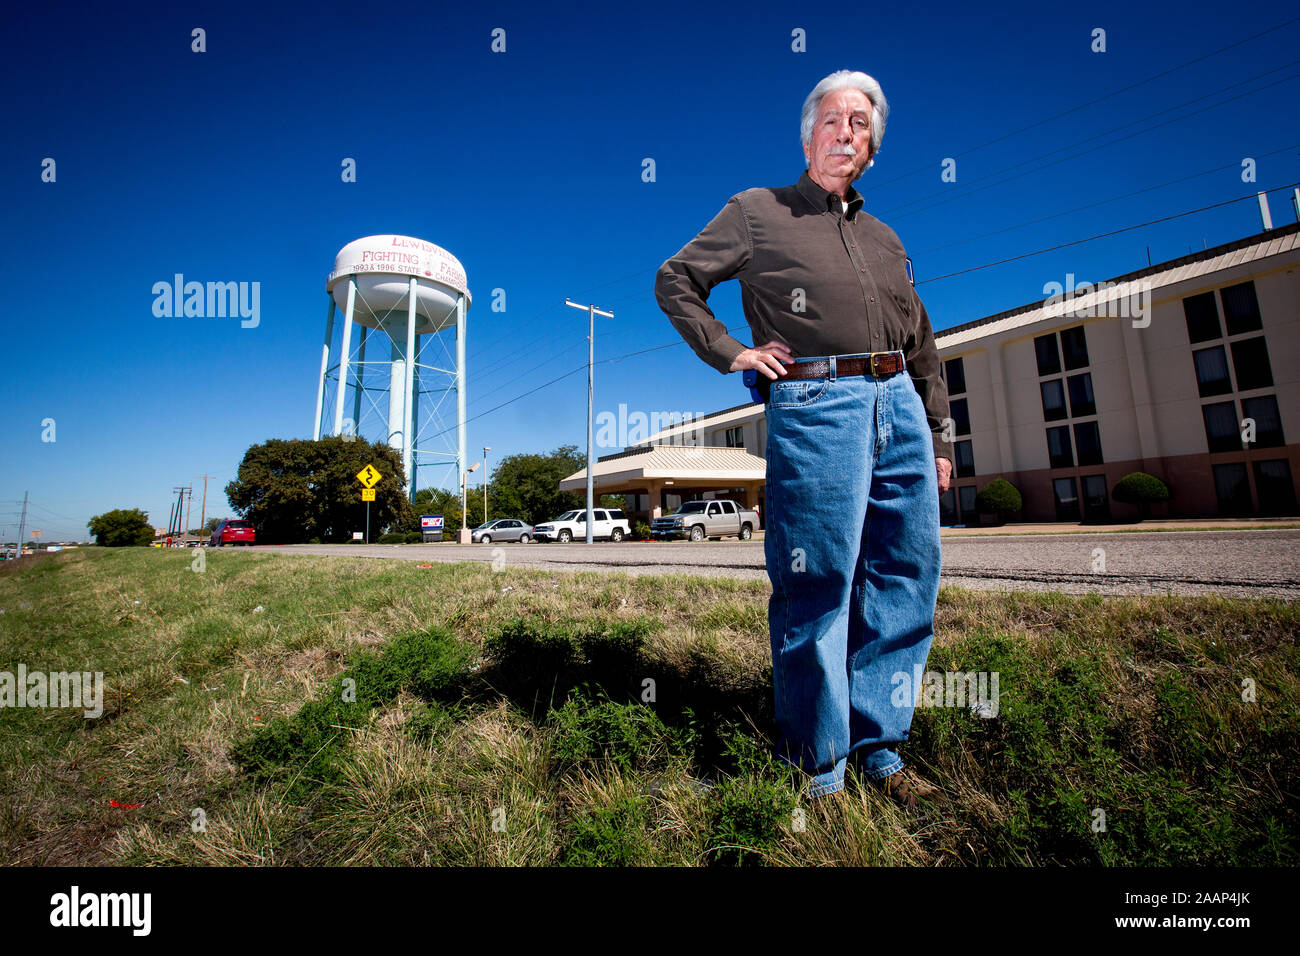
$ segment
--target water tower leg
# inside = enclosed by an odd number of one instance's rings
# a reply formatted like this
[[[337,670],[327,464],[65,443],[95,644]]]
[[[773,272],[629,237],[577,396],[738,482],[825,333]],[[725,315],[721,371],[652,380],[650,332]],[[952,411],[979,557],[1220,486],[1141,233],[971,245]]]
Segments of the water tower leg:
[[[364,381],[366,350],[368,338],[368,330],[367,326],[361,326],[357,370],[357,381],[354,393],[353,412],[351,419],[352,426],[349,433],[357,436],[360,432],[360,422],[362,414],[362,401]]]
[[[466,339],[466,311],[464,294],[457,296],[456,366],[457,410],[457,441],[458,482],[463,486],[466,481],[465,470],[467,466],[466,411],[466,374],[465,361]],[[469,543],[469,529],[461,528],[461,543]]]
[[[409,472],[409,500],[414,503],[417,495],[418,441],[419,417],[418,403],[419,389],[418,354],[411,359],[411,374],[413,382],[411,396],[411,462]]]
[[[347,381],[356,293],[356,282],[354,277],[349,277],[349,282],[340,355],[339,371],[338,396],[335,406],[335,418],[333,434],[338,437],[342,432],[344,403]]]
[[[313,440],[319,440],[322,428],[323,402],[330,347],[332,342],[335,308],[335,304],[331,293],[327,293],[329,300],[327,315],[327,320],[318,385]]]
[[[411,479],[413,452],[412,424],[413,420],[412,409],[415,365],[416,313],[418,281],[414,276],[409,279],[408,310],[408,317],[406,329],[406,345],[405,350],[406,366],[403,384],[404,394],[404,408],[402,460],[406,483],[405,490],[408,495],[413,494]]]
[[[387,444],[401,454],[403,449],[402,429],[404,420],[405,392],[405,363],[402,353],[402,342],[405,338],[401,326],[396,323],[391,313],[384,321],[390,344],[390,371],[387,431]]]

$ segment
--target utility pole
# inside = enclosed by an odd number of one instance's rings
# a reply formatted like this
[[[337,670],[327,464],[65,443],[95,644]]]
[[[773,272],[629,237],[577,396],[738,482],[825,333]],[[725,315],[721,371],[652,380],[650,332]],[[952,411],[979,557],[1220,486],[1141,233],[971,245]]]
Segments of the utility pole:
[[[614,318],[614,313],[596,309],[594,305],[583,306],[569,300],[566,296],[565,304],[571,307],[588,310],[589,316],[588,404],[587,454],[586,477],[586,531],[585,540],[588,545],[593,544],[593,495],[594,491],[593,454],[594,416],[593,410],[594,390],[594,317],[598,314],[604,317]]]
[[[25,491],[24,494],[23,507],[21,515],[17,543],[17,547],[15,557],[21,557],[24,544],[23,540],[25,532],[25,524],[28,502],[28,496],[29,492]]]
[[[185,513],[185,527],[182,531],[182,541],[188,535],[190,520],[190,510],[192,503],[192,485],[186,488],[187,501]]]
[[[206,520],[206,492],[208,479],[216,476],[209,476],[205,474],[201,476],[195,476],[203,478],[204,482],[204,488],[201,503],[201,510],[200,533],[204,529]]]
[[[180,536],[180,526],[182,522],[182,516],[184,505],[184,494],[185,490],[184,486],[174,486],[173,491],[177,496],[168,531],[169,535],[175,537]]]
[[[488,461],[487,454],[492,448],[489,446],[483,446],[484,456],[485,481],[484,490],[484,523],[488,522],[488,510],[487,506],[488,496],[488,483],[490,479],[490,473],[487,462]]]

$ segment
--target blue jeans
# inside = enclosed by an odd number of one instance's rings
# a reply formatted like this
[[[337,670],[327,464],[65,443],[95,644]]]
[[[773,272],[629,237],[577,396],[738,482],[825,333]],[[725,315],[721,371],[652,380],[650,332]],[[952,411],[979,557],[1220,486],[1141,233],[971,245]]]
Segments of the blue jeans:
[[[864,777],[878,779],[899,771],[904,764],[895,749],[908,736],[914,709],[913,675],[923,671],[932,639],[940,572],[939,503],[932,440],[923,403],[905,370],[886,379],[867,375],[773,382],[767,406],[766,564],[773,590],[769,605],[776,721],[781,735],[778,752],[782,760],[812,775],[811,796],[842,790],[849,756]]]

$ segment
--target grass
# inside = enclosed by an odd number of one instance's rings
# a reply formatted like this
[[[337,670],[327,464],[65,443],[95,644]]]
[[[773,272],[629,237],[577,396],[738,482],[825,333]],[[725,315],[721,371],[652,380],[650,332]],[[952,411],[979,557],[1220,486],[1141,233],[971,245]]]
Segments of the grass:
[[[0,709],[0,864],[85,865],[1294,865],[1300,861],[1300,604],[1170,596],[1129,599],[941,589],[928,671],[998,671],[1001,691],[998,716],[982,720],[965,708],[919,707],[903,757],[941,792],[924,810],[908,814],[851,777],[844,792],[810,801],[805,778],[774,761],[765,583],[689,576],[632,577],[465,564],[414,565],[343,558],[209,553],[200,573],[187,552],[87,548],[0,565],[0,670],[102,670],[106,684],[104,716],[90,721],[71,709]]]

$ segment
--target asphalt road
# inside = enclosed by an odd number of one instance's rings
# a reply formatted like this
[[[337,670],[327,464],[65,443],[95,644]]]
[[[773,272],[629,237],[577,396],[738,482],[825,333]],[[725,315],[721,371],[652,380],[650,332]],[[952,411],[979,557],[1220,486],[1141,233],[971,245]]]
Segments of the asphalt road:
[[[1187,531],[1044,535],[944,536],[942,583],[987,590],[1025,590],[1134,595],[1167,593],[1300,599],[1300,530]],[[622,572],[636,575],[677,573],[766,579],[763,542],[652,542],[541,544],[315,545],[257,547],[258,552],[365,557],[427,562],[499,561],[511,565],[553,570]]]

